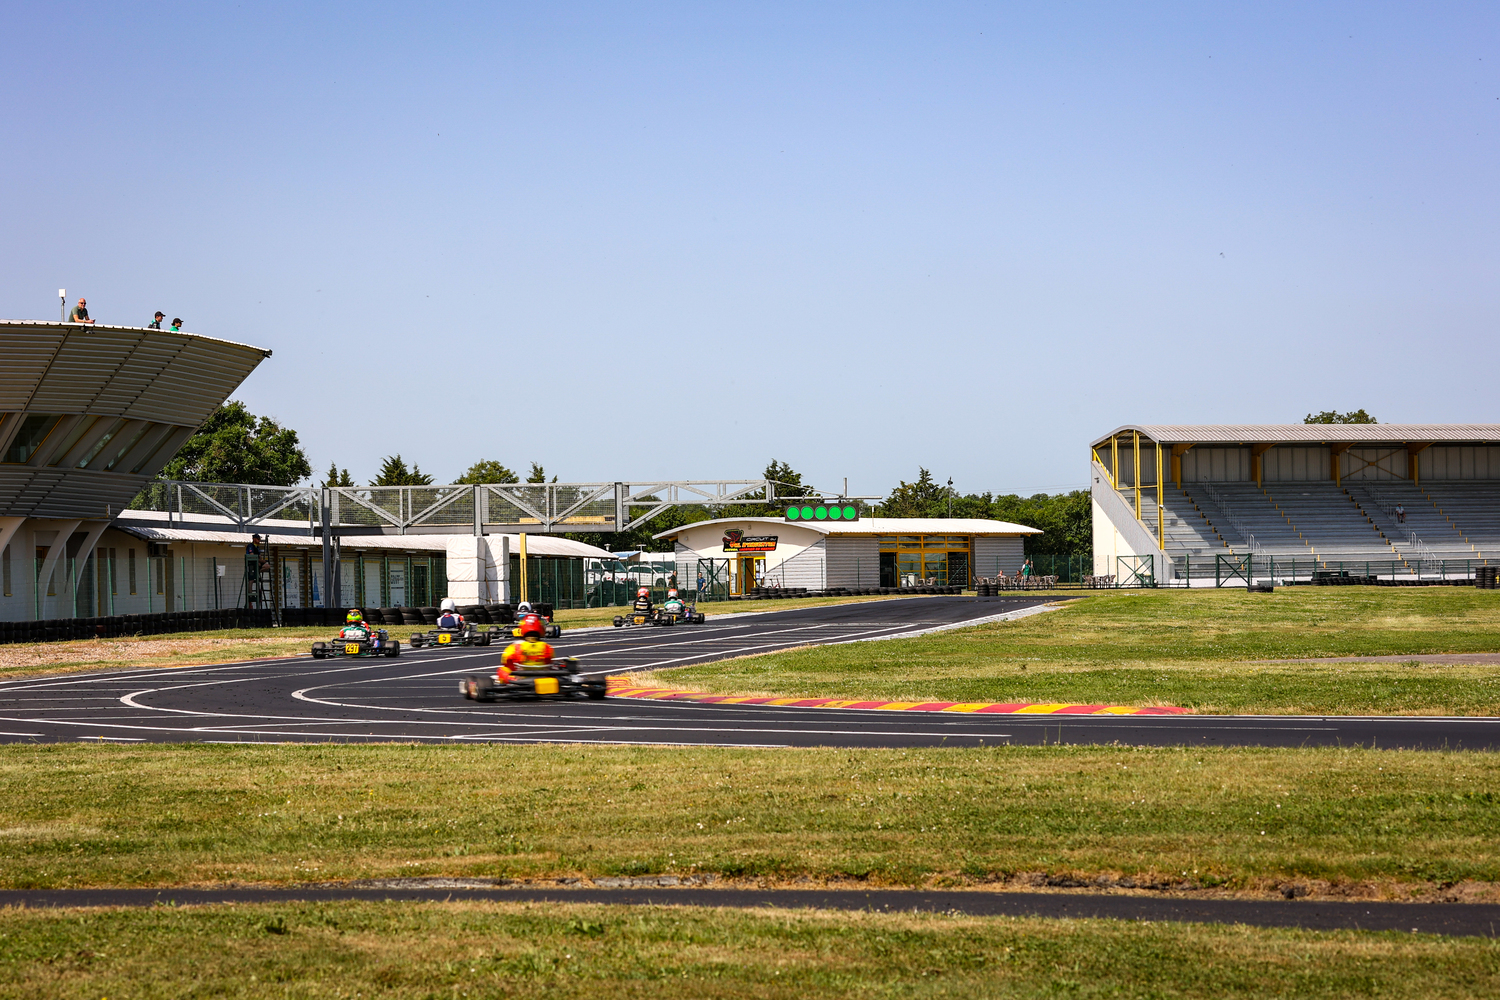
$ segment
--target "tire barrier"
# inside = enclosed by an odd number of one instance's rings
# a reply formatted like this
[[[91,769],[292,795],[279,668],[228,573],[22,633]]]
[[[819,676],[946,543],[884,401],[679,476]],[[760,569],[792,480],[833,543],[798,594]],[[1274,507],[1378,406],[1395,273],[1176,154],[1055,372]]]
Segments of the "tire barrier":
[[[1494,566],[1481,566],[1476,568],[1476,573],[1473,584],[1476,588],[1485,589],[1500,589],[1500,567]]]
[[[113,638],[248,628],[270,628],[274,623],[272,610],[232,608],[27,621],[0,623],[0,643],[28,643],[100,638]]]
[[[960,585],[946,586],[876,587],[860,587],[854,588],[836,587],[819,590],[804,588],[753,588],[745,595],[745,599],[766,600],[824,597],[878,596],[959,595],[964,590]]]

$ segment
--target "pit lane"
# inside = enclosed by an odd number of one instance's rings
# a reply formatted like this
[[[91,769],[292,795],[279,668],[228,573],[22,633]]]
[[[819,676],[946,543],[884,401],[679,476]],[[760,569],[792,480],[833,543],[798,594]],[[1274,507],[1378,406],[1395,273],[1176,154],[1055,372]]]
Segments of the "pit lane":
[[[404,650],[400,658],[348,660],[278,659],[189,668],[118,670],[0,682],[0,742],[520,742],[707,745],[756,747],[801,746],[901,747],[1118,742],[1139,745],[1378,745],[1384,747],[1493,749],[1500,744],[1500,719],[1318,717],[956,715],[952,714],[656,702],[631,700],[471,703],[458,693],[458,678],[495,667],[503,650],[486,648]],[[895,637],[962,625],[1037,607],[1054,599],[1012,596],[995,598],[925,597],[787,610],[710,620],[702,626],[566,631],[554,646],[592,671],[663,668],[812,645]]]

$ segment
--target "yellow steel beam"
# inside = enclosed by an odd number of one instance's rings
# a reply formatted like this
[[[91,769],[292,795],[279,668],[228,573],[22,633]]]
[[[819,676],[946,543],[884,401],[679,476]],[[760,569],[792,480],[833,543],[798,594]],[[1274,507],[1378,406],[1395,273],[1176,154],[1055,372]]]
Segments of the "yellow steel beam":
[[[1275,446],[1273,443],[1264,443],[1251,446],[1251,465],[1252,477],[1258,487],[1262,485],[1262,463],[1261,456]]]
[[[1156,442],[1156,472],[1155,476],[1157,491],[1158,517],[1158,532],[1159,548],[1165,552],[1164,521],[1163,504],[1164,500],[1162,468],[1162,451],[1161,444]]]
[[[1171,449],[1171,473],[1177,488],[1181,489],[1181,456],[1194,447],[1192,443],[1186,444],[1174,444]]]
[[[1352,442],[1347,443],[1335,443],[1330,446],[1331,466],[1331,477],[1337,485],[1341,485],[1340,456],[1352,446]]]
[[[1418,455],[1432,445],[1430,441],[1426,443],[1407,443],[1407,478],[1413,481],[1414,485],[1419,485],[1419,466]]]
[[[1134,478],[1133,483],[1135,495],[1135,511],[1137,518],[1141,521],[1141,488],[1140,445],[1140,435],[1138,431],[1133,431]]]

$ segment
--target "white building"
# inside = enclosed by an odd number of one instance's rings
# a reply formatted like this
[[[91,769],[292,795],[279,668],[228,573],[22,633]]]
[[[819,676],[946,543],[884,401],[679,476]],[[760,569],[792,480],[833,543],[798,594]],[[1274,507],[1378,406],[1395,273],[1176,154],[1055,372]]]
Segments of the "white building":
[[[777,517],[711,519],[662,532],[654,537],[673,541],[679,582],[692,590],[702,569],[713,571],[706,575],[730,582],[730,593],[742,594],[759,584],[814,589],[911,586],[923,580],[935,580],[937,586],[970,586],[975,577],[1017,573],[1024,561],[1023,540],[1028,535],[1041,534],[1040,529],[997,520],[961,518],[868,518],[851,521],[792,521]]]

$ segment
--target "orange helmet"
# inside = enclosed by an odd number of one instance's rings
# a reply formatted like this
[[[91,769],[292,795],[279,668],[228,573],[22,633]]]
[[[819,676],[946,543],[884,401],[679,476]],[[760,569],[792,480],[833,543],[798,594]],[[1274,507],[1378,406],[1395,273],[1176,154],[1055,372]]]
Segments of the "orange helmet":
[[[637,593],[637,597],[644,597],[648,596],[649,592],[648,588],[643,586],[639,588]]]
[[[534,614],[525,616],[520,625],[520,630],[523,638],[534,635],[539,637],[545,634],[545,628],[540,617]]]

